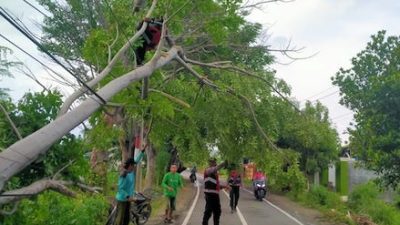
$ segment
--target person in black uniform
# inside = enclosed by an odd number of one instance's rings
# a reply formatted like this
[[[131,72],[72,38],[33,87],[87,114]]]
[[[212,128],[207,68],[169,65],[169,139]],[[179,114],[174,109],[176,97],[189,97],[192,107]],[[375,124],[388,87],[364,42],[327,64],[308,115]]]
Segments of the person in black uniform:
[[[211,158],[209,161],[209,166],[204,172],[204,192],[206,204],[202,222],[202,225],[208,225],[208,222],[212,214],[213,216],[214,225],[219,225],[219,222],[221,214],[221,206],[220,202],[219,193],[220,188],[228,188],[224,185],[220,185],[219,181],[218,172],[221,168],[225,167],[227,163],[226,161],[218,165],[215,158]]]

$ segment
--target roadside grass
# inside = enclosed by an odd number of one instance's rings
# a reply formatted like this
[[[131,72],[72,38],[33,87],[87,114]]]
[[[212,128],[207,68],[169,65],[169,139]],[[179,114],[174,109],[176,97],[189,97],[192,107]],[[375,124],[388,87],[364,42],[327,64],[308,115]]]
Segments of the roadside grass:
[[[287,194],[291,199],[296,201],[300,203],[305,206],[316,209],[322,212],[326,220],[337,223],[342,224],[354,225],[355,223],[349,218],[347,213],[349,210],[346,204],[341,201],[340,196],[336,193],[332,192],[321,186],[312,186],[308,192],[304,192],[300,194],[296,197],[290,193]]]
[[[371,222],[380,225],[400,225],[400,210],[393,205],[382,201],[379,197],[380,192],[377,186],[373,182],[357,186],[349,196],[347,203],[341,201],[339,194],[332,192],[321,186],[312,186],[308,192],[305,192],[295,197],[289,193],[288,196],[292,199],[304,205],[318,210],[323,213],[328,221],[351,225],[354,224],[372,224]]]

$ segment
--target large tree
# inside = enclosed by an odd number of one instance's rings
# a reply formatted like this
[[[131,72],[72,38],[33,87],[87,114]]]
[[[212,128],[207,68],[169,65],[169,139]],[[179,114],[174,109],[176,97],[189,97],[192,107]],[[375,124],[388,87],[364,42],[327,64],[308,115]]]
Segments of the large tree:
[[[400,78],[400,36],[387,36],[385,31],[381,31],[371,36],[372,40],[367,44],[366,48],[359,53],[351,60],[352,66],[348,69],[341,69],[333,79],[333,83],[339,87],[341,92],[341,103],[355,112],[355,123],[354,128],[349,129],[350,135],[350,148],[356,155],[360,159],[370,168],[376,171],[383,179],[385,185],[389,185],[396,187],[400,181]]]
[[[149,1],[145,7],[148,11],[146,17],[154,16],[159,17],[166,15],[164,27],[168,27],[168,37],[171,46],[164,45],[164,38],[157,50],[146,55],[146,64],[136,68],[132,49],[140,43],[139,38],[148,23],[144,22],[140,31],[135,30],[144,14],[132,14],[131,1],[87,1],[86,6],[84,1],[45,1],[41,2],[52,15],[45,22],[45,34],[42,41],[51,53],[70,59],[73,67],[75,62],[83,63],[85,69],[94,73],[85,73],[82,78],[91,79],[86,84],[99,95],[93,95],[86,87],[82,87],[65,100],[56,119],[32,134],[8,147],[0,156],[14,161],[0,159],[0,186],[37,159],[41,155],[46,154],[52,145],[80,123],[89,118],[93,127],[93,147],[100,147],[104,150],[113,143],[100,135],[96,137],[96,129],[101,127],[100,134],[108,129],[104,124],[105,115],[114,115],[115,108],[123,107],[121,112],[123,124],[131,120],[135,123],[139,123],[142,130],[150,133],[148,138],[156,150],[163,149],[166,140],[172,139],[172,143],[180,152],[182,157],[191,161],[205,159],[211,149],[218,149],[221,156],[238,162],[242,156],[256,153],[265,153],[262,157],[269,158],[268,153],[279,150],[275,144],[281,135],[280,121],[285,120],[284,112],[291,112],[291,117],[297,113],[291,102],[286,98],[290,93],[288,86],[282,81],[278,80],[268,66],[273,62],[268,46],[256,43],[261,31],[261,25],[246,22],[244,18],[245,12],[240,8],[241,1],[216,1],[212,0],[196,1],[173,0],[169,1]],[[74,101],[80,103],[76,108],[68,110]],[[129,130],[123,125],[125,136],[129,136]],[[95,5],[99,11],[94,14],[90,14]],[[148,98],[143,97],[144,90],[148,90]],[[17,154],[14,150],[24,153],[26,157]],[[273,110],[280,105],[284,110]],[[285,155],[280,152],[279,157],[283,160]],[[76,34],[77,30],[84,29],[82,33]],[[64,29],[65,27],[76,26],[72,29]],[[297,158],[290,161],[296,163]],[[95,23],[89,23],[93,18]]]

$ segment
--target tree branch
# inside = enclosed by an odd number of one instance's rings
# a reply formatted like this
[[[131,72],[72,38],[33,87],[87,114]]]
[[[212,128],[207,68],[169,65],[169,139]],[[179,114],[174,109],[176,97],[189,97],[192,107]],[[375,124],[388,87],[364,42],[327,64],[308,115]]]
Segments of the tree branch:
[[[75,197],[76,193],[68,189],[65,185],[69,183],[62,181],[46,179],[42,179],[42,180],[37,181],[28,186],[24,187],[20,189],[10,191],[0,194],[0,205],[2,205],[19,201],[24,198],[39,194],[44,191],[48,189],[55,191],[67,196],[71,197]]]
[[[166,93],[159,90],[153,89],[149,89],[149,91],[161,94],[162,95],[165,97],[166,97],[172,101],[183,106],[187,108],[190,108],[191,107],[190,104],[189,104],[182,100],[171,95]]]
[[[296,111],[301,112],[301,110],[295,105],[285,96],[272,84],[267,80],[264,78],[254,74],[246,70],[229,64],[229,61],[216,62],[210,63],[205,63],[185,58],[185,62],[186,61],[192,64],[207,67],[219,69],[230,69],[250,77],[253,77],[260,80],[264,82],[276,93],[294,108]]]
[[[112,55],[111,51],[113,47],[116,43],[118,39],[119,35],[119,31],[118,24],[116,26],[116,32],[117,32],[116,36],[114,40],[111,44],[112,45],[108,45],[108,63],[110,63],[112,59],[112,57],[111,59]]]
[[[258,121],[252,105],[250,101],[244,96],[235,92],[233,88],[229,88],[224,92],[226,92],[234,96],[238,97],[243,101],[246,103],[247,107],[251,113],[252,115],[253,120],[259,132],[263,137],[264,139],[271,148],[280,152],[280,150],[272,141],[266,134],[261,126]],[[186,68],[191,72],[191,74],[204,84],[210,86],[213,90],[217,91],[221,91],[223,90],[207,78],[202,76],[195,71],[195,70],[191,68],[191,66],[187,64],[184,60],[179,57],[177,59],[178,63],[179,62]]]
[[[10,124],[14,132],[17,136],[19,140],[23,139],[23,138],[15,124],[10,117],[8,113],[1,103],[0,104],[0,108],[3,113]]]
[[[292,2],[295,0],[264,0],[266,1],[261,1],[251,4],[249,4],[249,1],[241,7],[239,8],[241,9],[256,8],[264,4],[276,2],[280,2],[285,3]]]

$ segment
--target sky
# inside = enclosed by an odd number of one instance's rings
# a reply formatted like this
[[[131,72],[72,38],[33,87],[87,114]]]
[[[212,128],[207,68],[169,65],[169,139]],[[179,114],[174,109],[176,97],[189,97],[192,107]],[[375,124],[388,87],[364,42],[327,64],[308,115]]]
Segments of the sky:
[[[389,35],[400,35],[400,0],[297,0],[289,3],[268,3],[260,10],[253,10],[248,19],[253,22],[261,23],[270,37],[265,43],[273,48],[282,48],[291,40],[292,46],[305,47],[303,52],[291,55],[297,57],[306,57],[317,53],[313,58],[302,60],[298,60],[289,65],[276,64],[272,66],[277,70],[277,77],[282,78],[292,87],[292,95],[304,105],[306,100],[314,101],[318,100],[328,108],[333,126],[337,129],[343,144],[348,139],[347,128],[352,120],[352,112],[338,103],[340,98],[338,88],[332,85],[331,79],[341,67],[348,69],[351,65],[351,58],[364,49],[372,34],[376,34],[380,30],[386,30]],[[276,54],[278,61],[282,63],[290,62],[289,58]]]
[[[314,101],[318,100],[328,107],[332,124],[337,129],[343,144],[347,140],[348,136],[345,132],[352,119],[352,112],[339,104],[339,89],[331,84],[331,77],[342,67],[349,68],[351,58],[364,49],[372,34],[376,34],[380,30],[387,30],[389,35],[400,35],[400,0],[298,0],[286,3],[267,3],[261,10],[255,10],[246,18],[250,21],[261,23],[264,27],[266,34],[270,37],[262,43],[275,49],[284,48],[290,39],[292,46],[297,48],[306,47],[303,51],[291,56],[300,57],[306,57],[315,54],[312,58],[296,61],[288,65],[283,65],[291,60],[276,53],[278,63],[271,66],[277,71],[277,76],[287,82],[291,87],[293,97],[300,101],[303,106],[306,100]],[[18,17],[36,33],[40,35],[40,29],[34,24],[41,22],[43,18],[41,14],[21,0],[0,0],[0,6],[7,9]],[[72,80],[71,76],[48,60],[37,50],[35,46],[2,19],[0,17],[0,33],[13,41],[68,78]],[[30,68],[46,86],[58,87],[64,95],[72,94],[72,89],[67,87],[61,87],[51,80],[48,74],[40,65],[0,38],[0,45],[7,46],[14,50],[12,60],[16,57]],[[0,87],[7,87],[11,89],[10,94],[14,100],[18,100],[27,91],[40,91],[41,87],[20,73],[15,72],[13,80],[3,78],[0,82]],[[34,0],[26,0],[39,7]]]

